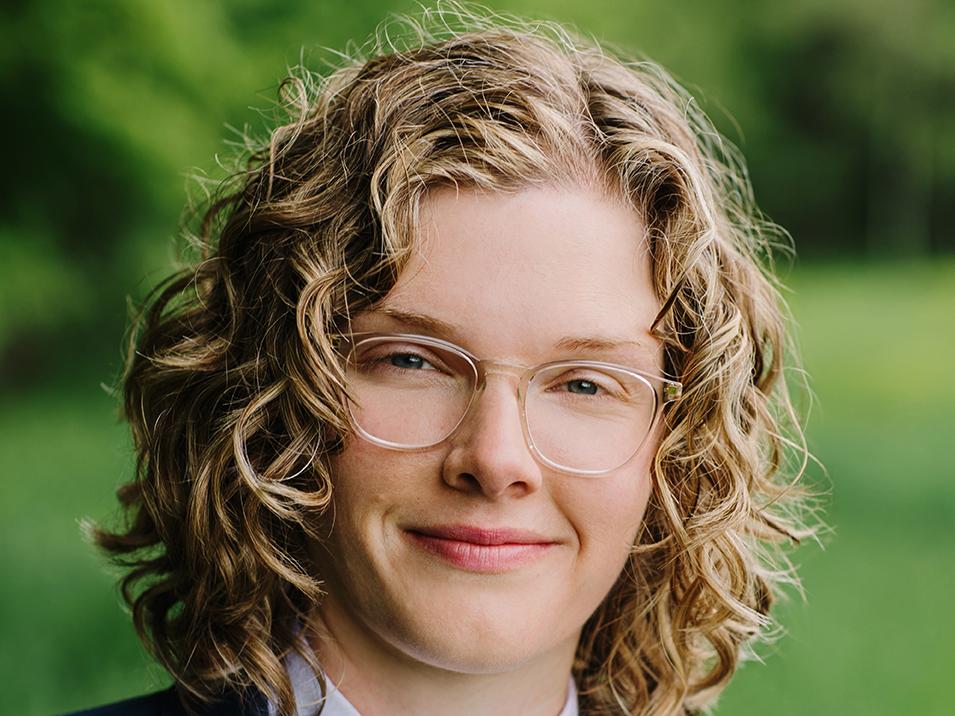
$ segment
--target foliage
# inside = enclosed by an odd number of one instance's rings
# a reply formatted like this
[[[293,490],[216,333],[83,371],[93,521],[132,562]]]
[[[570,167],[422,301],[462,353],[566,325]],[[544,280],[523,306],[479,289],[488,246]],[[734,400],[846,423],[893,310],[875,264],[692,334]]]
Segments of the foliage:
[[[0,286],[4,309],[0,327],[0,384],[38,376],[56,364],[41,357],[79,336],[96,336],[92,345],[117,347],[125,318],[123,294],[142,295],[172,261],[187,175],[225,176],[213,157],[231,151],[226,143],[247,123],[264,132],[275,88],[288,66],[302,61],[318,69],[331,54],[318,51],[363,40],[389,12],[414,11],[414,0],[357,0],[349,2],[237,0],[227,3],[196,3],[185,0],[85,0],[19,1],[0,9],[0,78],[7,159],[14,169],[0,174]],[[793,233],[800,255],[919,255],[955,249],[955,125],[945,120],[955,109],[955,6],[943,0],[808,0],[798,3],[609,0],[583,4],[569,0],[501,0],[489,3],[499,10],[562,20],[628,51],[644,51],[686,81],[723,131],[742,147],[749,161],[759,200],[766,212]]]

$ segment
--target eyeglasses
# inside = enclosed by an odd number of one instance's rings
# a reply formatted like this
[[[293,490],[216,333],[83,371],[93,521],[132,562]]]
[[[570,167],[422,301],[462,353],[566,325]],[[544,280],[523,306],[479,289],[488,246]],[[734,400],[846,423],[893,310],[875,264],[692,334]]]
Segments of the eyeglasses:
[[[491,374],[517,377],[522,428],[527,445],[538,461],[559,471],[585,477],[606,474],[626,464],[638,452],[650,434],[661,406],[682,396],[681,383],[624,366],[592,360],[560,360],[529,367],[499,361],[479,359],[453,343],[424,335],[364,332],[337,336],[333,339],[346,361],[346,382],[350,414],[357,434],[374,444],[395,450],[412,451],[432,447],[451,437],[464,422]]]

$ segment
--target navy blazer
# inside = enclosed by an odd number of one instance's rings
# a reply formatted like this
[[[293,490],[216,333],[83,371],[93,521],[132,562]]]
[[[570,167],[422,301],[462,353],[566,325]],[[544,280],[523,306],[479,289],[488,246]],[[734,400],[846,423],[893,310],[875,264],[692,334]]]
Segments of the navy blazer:
[[[63,716],[189,716],[190,712],[185,709],[178,696],[173,685],[164,690],[85,710],[71,713]],[[238,692],[230,692],[218,701],[199,707],[193,705],[193,712],[202,716],[268,716],[268,701],[257,691],[243,699]]]

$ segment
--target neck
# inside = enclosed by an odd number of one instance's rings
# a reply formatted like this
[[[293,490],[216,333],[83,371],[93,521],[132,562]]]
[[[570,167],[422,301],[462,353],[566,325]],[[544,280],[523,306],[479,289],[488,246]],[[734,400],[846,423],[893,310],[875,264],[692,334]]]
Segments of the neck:
[[[315,630],[311,643],[328,677],[348,701],[363,715],[391,714],[398,716],[445,711],[450,703],[459,716],[475,716],[487,714],[518,714],[530,716],[558,716],[565,704],[568,693],[568,683],[578,636],[531,660],[517,666],[509,665],[498,670],[484,669],[479,673],[460,671],[426,662],[383,640],[368,628],[357,622],[330,595],[313,614]]]

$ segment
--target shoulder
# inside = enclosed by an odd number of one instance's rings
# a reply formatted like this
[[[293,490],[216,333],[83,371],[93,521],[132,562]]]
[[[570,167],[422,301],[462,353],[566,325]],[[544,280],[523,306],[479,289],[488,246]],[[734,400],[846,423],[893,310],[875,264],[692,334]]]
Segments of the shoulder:
[[[170,687],[164,690],[84,710],[69,713],[63,716],[177,716],[186,714],[175,693],[174,687]]]
[[[178,697],[174,685],[164,690],[84,710],[68,713],[63,716],[190,716]],[[238,693],[230,692],[220,701],[204,705],[200,708],[193,707],[192,713],[208,716],[268,716],[268,702],[258,695],[250,699],[243,699]]]

